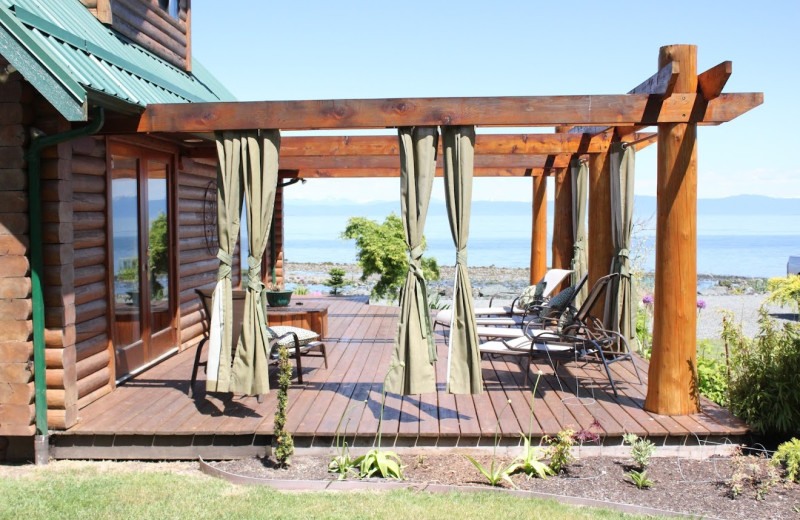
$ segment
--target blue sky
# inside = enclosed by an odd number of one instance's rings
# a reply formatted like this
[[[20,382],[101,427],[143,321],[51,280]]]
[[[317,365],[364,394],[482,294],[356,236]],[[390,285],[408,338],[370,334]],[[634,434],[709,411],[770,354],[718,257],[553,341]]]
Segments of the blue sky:
[[[741,194],[800,197],[800,170],[794,137],[800,117],[800,106],[795,93],[800,81],[800,2],[740,1],[606,2],[464,1],[458,2],[302,1],[294,2],[194,0],[192,4],[192,52],[241,100],[585,94],[621,94],[656,72],[659,46],[686,42],[698,46],[698,71],[703,71],[727,59],[734,64],[725,92],[764,92],[765,104],[722,126],[699,128],[698,197],[713,198]],[[399,180],[311,180],[286,192],[289,199],[398,200]],[[530,200],[530,179],[475,179],[475,200]],[[637,153],[636,194],[656,195],[656,146]],[[444,198],[442,186],[436,186],[432,197]]]

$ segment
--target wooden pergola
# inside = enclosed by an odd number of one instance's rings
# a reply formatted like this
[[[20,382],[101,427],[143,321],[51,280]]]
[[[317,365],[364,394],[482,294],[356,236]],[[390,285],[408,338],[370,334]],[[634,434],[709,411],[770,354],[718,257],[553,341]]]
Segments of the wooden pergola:
[[[555,178],[555,215],[553,243],[553,267],[569,267],[572,256],[572,188],[567,172],[572,158],[588,159],[589,169],[589,285],[608,272],[612,257],[609,147],[614,142],[636,143],[637,149],[658,141],[655,299],[653,349],[645,408],[652,412],[671,415],[694,413],[699,408],[694,383],[696,368],[696,247],[697,125],[717,125],[731,120],[763,103],[763,93],[721,93],[733,67],[728,60],[698,75],[696,68],[696,46],[678,45],[661,47],[658,72],[625,95],[601,95],[468,98],[430,98],[236,102],[149,105],[139,120],[138,132],[184,134],[187,138],[220,130],[266,129],[297,130],[394,128],[404,126],[474,125],[480,127],[555,127],[555,133],[479,134],[475,144],[475,177],[531,177],[533,188],[533,230],[531,244],[531,280],[539,279],[546,271],[546,175]],[[310,178],[399,177],[398,145],[396,136],[337,136],[284,137],[281,144],[281,175],[288,178]],[[189,155],[216,158],[214,148],[200,145]],[[647,127],[657,127],[657,132],[649,133]]]

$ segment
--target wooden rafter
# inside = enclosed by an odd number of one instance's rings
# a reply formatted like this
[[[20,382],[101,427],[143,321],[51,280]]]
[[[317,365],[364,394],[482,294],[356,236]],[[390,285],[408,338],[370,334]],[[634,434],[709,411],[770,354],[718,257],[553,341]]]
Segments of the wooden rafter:
[[[315,167],[296,170],[282,169],[280,174],[284,178],[291,178],[295,177],[308,179],[313,178],[388,178],[400,176],[399,161],[395,168],[323,168]],[[550,168],[546,170],[542,168],[512,168],[499,167],[495,168],[474,168],[473,177],[534,177],[553,174],[557,173],[557,168]],[[436,177],[442,177],[444,172],[441,168],[437,168]]]
[[[669,96],[638,94],[614,95],[469,98],[430,98],[242,102],[170,104],[150,105],[142,115],[138,128],[140,132],[202,132],[258,128],[273,128],[291,130],[379,128],[424,125],[465,125],[521,127],[530,126],[579,125],[648,125],[673,122],[691,122],[717,124],[731,120],[763,102],[763,93],[723,94],[712,100],[701,110],[696,110],[697,94],[683,93]]]

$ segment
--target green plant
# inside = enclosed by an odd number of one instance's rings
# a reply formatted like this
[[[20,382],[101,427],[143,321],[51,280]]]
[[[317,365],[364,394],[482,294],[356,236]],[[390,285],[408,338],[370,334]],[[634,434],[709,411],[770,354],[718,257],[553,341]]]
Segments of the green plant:
[[[535,395],[542,375],[542,371],[538,370],[537,378],[531,393],[530,402],[529,425],[528,435],[520,434],[523,441],[523,453],[521,457],[518,457],[519,464],[517,469],[525,473],[529,478],[535,476],[545,479],[547,475],[554,475],[553,470],[547,465],[540,461],[546,456],[541,447],[534,447],[532,440],[533,435],[534,403]]]
[[[767,283],[767,289],[771,292],[766,301],[793,308],[796,313],[800,313],[800,275],[791,275],[793,276],[770,278]]]
[[[636,434],[631,433],[623,434],[623,441],[626,443],[631,445],[631,458],[637,466],[643,470],[646,469],[649,464],[650,457],[655,453],[656,448],[655,444],[648,440],[643,438],[639,438]]]
[[[558,432],[555,438],[547,436],[543,439],[550,444],[548,452],[550,459],[550,468],[556,474],[561,472],[571,463],[575,460],[572,450],[574,443],[574,431],[570,429],[566,429]]]
[[[354,461],[353,464],[359,466],[360,470],[360,478],[371,477],[377,474],[383,478],[391,478],[402,479],[402,462],[395,452],[381,449],[383,417],[386,397],[386,382],[392,370],[399,368],[404,368],[405,364],[401,362],[395,365],[390,366],[384,379],[382,390],[382,396],[378,426],[376,436],[376,447]]]
[[[494,447],[490,467],[486,468],[479,462],[471,456],[467,454],[463,455],[487,478],[491,486],[498,486],[501,480],[507,481],[512,487],[516,488],[515,484],[511,481],[510,476],[519,468],[519,464],[515,461],[506,466],[497,461],[496,452],[500,437],[499,434],[499,425],[501,416],[511,402],[512,401],[508,400],[498,415],[495,430]]]
[[[429,288],[427,290],[427,298],[429,309],[434,310],[442,310],[450,308],[450,305],[445,303],[441,302],[441,297],[438,291],[433,290]]]
[[[760,331],[753,339],[744,336],[740,325],[734,325],[729,312],[724,319],[722,335],[731,352],[731,375],[729,385],[729,395],[731,411],[744,420],[758,433],[792,434],[800,429],[800,387],[796,383],[797,375],[800,371],[800,328],[795,324],[787,323],[780,327],[768,316],[766,309],[762,307],[759,319]]]
[[[625,474],[625,476],[629,477],[638,489],[646,489],[650,488],[654,485],[654,481],[653,481],[646,476],[646,469],[640,472],[635,470],[631,470],[630,472]]]
[[[349,417],[345,427],[345,435],[340,435],[340,431],[344,418],[354,409],[363,403],[355,403],[348,408],[341,416],[335,432],[335,443],[338,454],[332,457],[328,468],[330,472],[339,473],[338,480],[344,480],[351,471],[355,470],[358,466],[355,459],[350,456],[349,447],[346,438],[347,425],[350,421]]]
[[[773,455],[772,460],[776,465],[785,464],[787,479],[796,482],[800,482],[800,440],[793,437],[792,439],[783,443],[778,446],[778,450]]]
[[[640,346],[640,352],[645,359],[650,359],[652,344],[652,335],[650,331],[650,312],[648,308],[641,306],[638,309],[636,319],[636,337]]]
[[[697,380],[698,388],[700,393],[716,403],[724,406],[727,402],[728,386],[727,367],[724,360],[707,353],[711,349],[709,340],[702,340],[698,342],[697,364],[696,368],[697,372]]]
[[[382,224],[362,217],[353,217],[349,219],[345,230],[342,234],[342,238],[356,240],[358,262],[362,269],[362,280],[366,280],[372,274],[381,275],[373,290],[373,295],[378,298],[387,297],[396,298],[404,282],[408,268],[408,256],[402,219],[393,213],[386,217]],[[421,265],[423,274],[427,280],[437,280],[440,276],[438,265],[435,258],[422,258]],[[426,248],[424,238],[422,248]]]
[[[777,484],[779,480],[778,472],[774,464],[767,461],[764,457],[752,455],[744,455],[739,448],[737,452],[732,458],[732,462],[734,469],[732,476],[728,483],[730,490],[731,497],[736,498],[741,495],[748,489],[752,489],[755,493],[756,500],[763,500],[773,486]]]
[[[323,284],[331,288],[331,294],[338,294],[338,290],[346,285],[346,282],[344,278],[346,271],[343,269],[334,267],[329,270],[327,274],[331,277]]]
[[[291,457],[294,451],[294,447],[293,440],[290,433],[285,430],[287,406],[288,404],[288,390],[290,385],[292,368],[289,362],[289,354],[288,350],[284,345],[279,348],[278,376],[277,409],[274,419],[274,440],[275,448],[274,452],[276,459],[280,465],[287,466],[291,464]]]
[[[298,295],[307,295],[309,291],[307,287],[306,286],[302,284],[297,284],[294,289],[293,294]]]

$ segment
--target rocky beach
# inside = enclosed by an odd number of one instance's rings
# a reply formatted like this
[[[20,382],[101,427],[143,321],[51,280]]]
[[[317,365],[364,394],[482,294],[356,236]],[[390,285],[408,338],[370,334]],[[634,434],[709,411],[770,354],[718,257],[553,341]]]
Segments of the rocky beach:
[[[741,323],[745,334],[752,336],[758,332],[758,311],[767,298],[765,278],[699,275],[698,280],[697,298],[705,303],[705,308],[699,311],[697,339],[718,339],[721,331],[723,311],[731,312],[736,322]],[[491,266],[477,266],[469,268],[476,306],[488,305],[490,301],[497,304],[508,304],[528,285],[529,271],[523,268],[507,268]],[[361,281],[362,269],[356,264],[314,263],[285,262],[286,283],[290,289],[301,284],[312,293],[317,292],[324,294],[329,290],[323,283],[329,278],[328,271],[335,267],[346,271],[345,279],[350,283],[340,292],[344,294],[369,295],[377,277],[372,276],[365,281]],[[454,274],[454,266],[440,266],[441,279],[427,283],[431,290],[440,296],[439,304],[446,305],[450,303]],[[767,304],[767,310],[773,318],[784,321],[798,320],[791,309]],[[644,275],[637,290],[640,298],[647,294],[652,294],[653,275]]]

